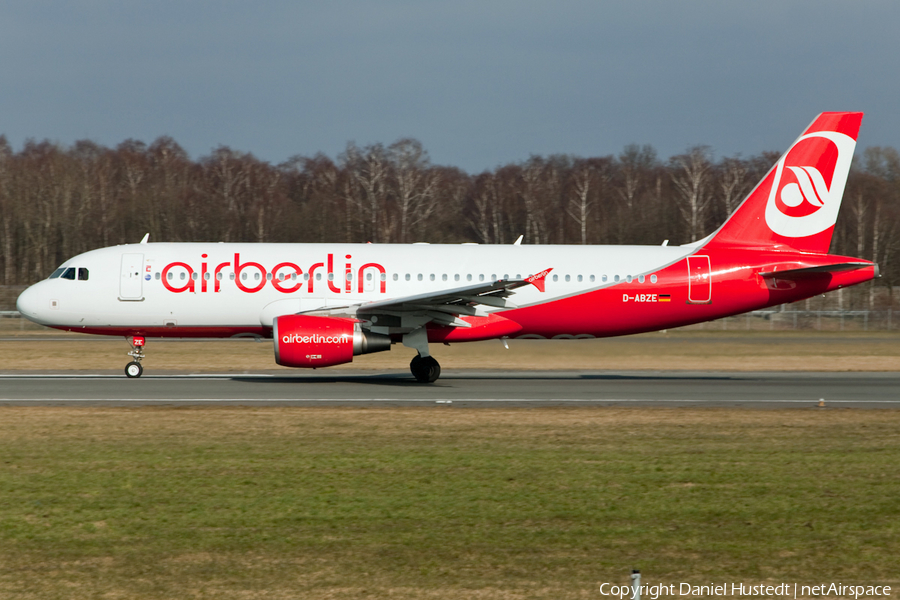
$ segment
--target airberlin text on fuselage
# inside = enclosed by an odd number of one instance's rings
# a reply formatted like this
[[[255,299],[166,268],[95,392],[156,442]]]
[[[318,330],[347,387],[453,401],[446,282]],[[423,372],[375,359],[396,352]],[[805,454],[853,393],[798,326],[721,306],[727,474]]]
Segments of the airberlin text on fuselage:
[[[175,293],[196,292],[199,283],[199,292],[204,293],[210,292],[219,293],[223,282],[222,272],[230,267],[234,275],[233,282],[240,291],[247,293],[259,293],[268,283],[277,291],[285,294],[297,292],[306,284],[307,293],[314,293],[316,285],[326,285],[332,293],[351,293],[353,289],[353,268],[350,262],[352,255],[345,255],[344,273],[342,277],[334,275],[334,254],[328,254],[325,262],[314,263],[306,270],[307,278],[303,280],[304,270],[294,262],[280,262],[269,270],[260,263],[251,261],[241,262],[240,253],[235,253],[232,261],[221,262],[211,270],[206,260],[201,262],[199,272],[186,262],[173,262],[166,265],[161,272],[161,280],[167,290]],[[378,290],[382,294],[386,293],[386,269],[380,264],[372,262],[359,266],[355,274],[358,293],[363,293],[365,273],[368,269],[379,285]],[[185,282],[179,286],[169,281],[169,274],[174,267],[186,271]],[[244,280],[241,275],[249,272],[260,276],[251,282],[249,276]],[[315,276],[326,269],[326,277],[317,281]],[[207,259],[209,255],[203,254],[201,259]]]

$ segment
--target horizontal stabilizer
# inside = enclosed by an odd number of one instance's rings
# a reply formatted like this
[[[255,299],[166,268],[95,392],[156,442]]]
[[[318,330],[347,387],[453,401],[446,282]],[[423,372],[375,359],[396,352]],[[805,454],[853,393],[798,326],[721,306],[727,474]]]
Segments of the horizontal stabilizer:
[[[821,265],[810,267],[764,272],[760,272],[760,276],[766,278],[791,279],[796,279],[823,273],[849,271],[873,266],[872,262],[849,262]],[[878,272],[878,268],[875,264],[876,276]]]

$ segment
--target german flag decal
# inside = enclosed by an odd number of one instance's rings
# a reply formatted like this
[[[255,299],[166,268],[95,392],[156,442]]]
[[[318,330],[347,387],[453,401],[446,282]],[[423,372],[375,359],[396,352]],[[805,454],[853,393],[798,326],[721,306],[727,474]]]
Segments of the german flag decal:
[[[661,302],[669,302],[672,300],[671,299],[670,295],[666,294],[660,294],[658,297],[658,301]]]

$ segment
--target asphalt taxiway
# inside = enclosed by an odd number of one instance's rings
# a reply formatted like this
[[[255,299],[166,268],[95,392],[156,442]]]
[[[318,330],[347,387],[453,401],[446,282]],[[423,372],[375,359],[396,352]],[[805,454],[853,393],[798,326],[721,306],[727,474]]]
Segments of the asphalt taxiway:
[[[736,406],[762,408],[816,407],[824,400],[825,407],[900,408],[900,373],[890,372],[638,372],[580,371],[576,372],[460,371],[446,372],[435,384],[417,384],[407,372],[374,373],[362,371],[335,371],[309,374],[146,374],[139,379],[126,379],[124,375],[79,373],[0,374],[0,405],[105,405],[109,406],[172,405],[388,406],[435,406],[494,407],[579,406]]]

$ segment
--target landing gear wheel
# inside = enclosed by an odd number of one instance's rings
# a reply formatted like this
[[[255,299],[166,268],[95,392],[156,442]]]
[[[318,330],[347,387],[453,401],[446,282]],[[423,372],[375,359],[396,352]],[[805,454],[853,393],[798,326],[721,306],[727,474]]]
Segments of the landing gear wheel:
[[[131,338],[132,350],[126,354],[134,359],[125,366],[125,373],[128,378],[137,378],[142,375],[143,369],[140,363],[145,357],[143,351],[146,341],[144,336],[140,335],[136,335]]]
[[[430,356],[424,357],[420,355],[416,355],[412,360],[410,364],[410,371],[419,383],[433,383],[438,379],[441,373],[441,369],[437,360]]]
[[[126,365],[125,369],[125,373],[128,378],[137,378],[142,375],[143,369],[140,363],[133,361]]]

